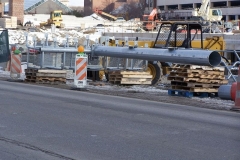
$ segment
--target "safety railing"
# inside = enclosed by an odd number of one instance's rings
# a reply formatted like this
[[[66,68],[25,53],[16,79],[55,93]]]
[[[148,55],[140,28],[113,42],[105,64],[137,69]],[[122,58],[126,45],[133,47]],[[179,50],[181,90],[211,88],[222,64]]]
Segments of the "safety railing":
[[[236,76],[231,72],[237,68],[238,71],[238,66],[236,65],[240,65],[240,60],[239,53],[240,55],[240,50],[216,50],[216,51],[224,53],[224,55],[225,55],[230,54],[234,56],[232,58],[236,59],[233,64],[230,64],[230,63],[227,58],[226,58],[223,56],[222,60],[221,65],[224,66],[228,73],[227,78],[229,80],[231,79],[236,82],[236,78],[237,74]]]
[[[31,46],[27,43],[27,52],[26,59],[28,68],[40,68],[63,69],[75,69],[74,63],[76,53],[77,55],[78,40],[74,39],[73,45],[69,45],[69,40],[68,36],[64,42],[63,41],[63,46],[59,47],[55,38],[52,43],[48,41],[48,34],[45,35],[45,40],[43,40],[39,44],[36,39],[37,38],[33,38],[33,43]],[[146,65],[147,62],[142,60],[138,60],[122,58],[99,57],[93,57],[89,58],[88,65],[88,70],[100,70],[104,69],[113,70],[118,70],[122,69],[129,70],[140,70],[148,65]],[[90,45],[90,41],[88,36],[83,44],[86,53],[91,53]],[[108,45],[109,39],[105,39],[106,43],[104,44],[99,44],[98,40],[96,40],[95,45]],[[28,35],[26,35],[26,40],[28,43]]]

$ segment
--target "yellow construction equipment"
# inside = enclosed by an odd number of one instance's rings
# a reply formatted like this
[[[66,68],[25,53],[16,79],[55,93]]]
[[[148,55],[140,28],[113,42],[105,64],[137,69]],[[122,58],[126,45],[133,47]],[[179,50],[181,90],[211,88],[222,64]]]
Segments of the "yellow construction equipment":
[[[199,23],[179,22],[162,22],[155,41],[137,41],[137,47],[144,47],[148,46],[150,48],[169,48],[170,47],[174,48],[172,49],[181,47],[184,48],[200,48],[210,50],[225,50],[225,42],[223,38],[218,36],[208,37],[203,40],[202,29],[201,25]],[[168,67],[169,67],[169,64],[164,62],[150,61],[148,63],[147,71],[149,71],[153,76],[152,85],[156,84],[160,81],[163,74],[163,68]],[[126,42],[123,40],[118,40],[118,46],[125,45]],[[136,43],[136,41],[128,41],[128,45],[133,47]],[[117,42],[115,40],[111,40],[109,44],[109,45],[114,46],[116,46],[115,42]],[[185,28],[185,32],[182,32],[182,28]],[[104,74],[100,72],[100,78]],[[181,32],[180,33],[179,28],[181,28]],[[222,55],[223,57],[223,53],[219,53]],[[197,36],[198,38],[195,37]]]
[[[56,11],[52,11],[50,14],[50,17],[47,21],[47,22],[40,23],[40,27],[48,27],[52,25],[53,24],[58,28],[64,28],[65,26],[63,22],[62,15],[62,11],[60,10],[54,10]]]

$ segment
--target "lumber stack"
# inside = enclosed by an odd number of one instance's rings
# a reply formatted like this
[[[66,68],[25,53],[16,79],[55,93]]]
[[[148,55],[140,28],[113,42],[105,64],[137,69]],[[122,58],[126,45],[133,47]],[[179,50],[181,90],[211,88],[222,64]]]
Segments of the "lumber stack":
[[[0,18],[0,26],[3,28],[17,28],[17,17],[10,16],[8,17]]]
[[[65,70],[54,70],[36,69],[25,69],[25,73],[26,77],[25,81],[28,82],[42,83],[55,84],[61,84],[66,83],[66,77],[67,71]]]
[[[188,65],[183,65],[175,64],[170,68],[170,73],[167,79],[171,81],[171,88],[175,90],[185,90],[193,92],[212,92],[210,93],[218,92],[218,88],[223,84],[227,84],[228,80],[225,79],[224,72],[224,68],[222,67],[210,67],[206,66]]]
[[[108,75],[109,81],[110,83],[117,84],[133,85],[142,84],[151,84],[152,79],[152,75],[148,72],[138,71],[110,71]]]

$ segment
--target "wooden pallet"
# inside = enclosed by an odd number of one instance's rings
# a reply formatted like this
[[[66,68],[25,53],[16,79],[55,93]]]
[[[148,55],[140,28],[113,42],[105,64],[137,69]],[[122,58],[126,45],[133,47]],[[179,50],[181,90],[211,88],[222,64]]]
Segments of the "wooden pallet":
[[[55,70],[37,69],[33,69],[29,68],[31,69],[25,69],[25,73],[26,77],[25,81],[28,82],[44,83],[53,84],[53,83],[55,84],[66,83],[66,75],[67,71],[65,70]]]
[[[39,68],[38,73],[60,73],[65,74],[68,72],[65,70],[50,70],[40,69]]]
[[[228,82],[228,80],[222,79],[221,80],[217,79],[211,79],[195,78],[179,77],[169,77],[166,79],[173,81],[188,82],[204,83],[205,83],[209,84],[207,83],[223,84],[227,84]]]
[[[174,63],[172,67],[171,65],[171,69],[175,69],[173,68],[178,69],[178,68],[185,69],[198,70],[213,71],[223,71],[226,69],[223,67],[214,67],[206,66],[192,65],[175,64]]]
[[[213,84],[199,83],[186,82],[172,81],[171,82],[171,86],[175,86],[186,87],[196,87],[211,88],[218,88],[222,85],[220,84]]]
[[[36,77],[36,82],[44,82],[48,81],[51,82],[66,82],[66,78],[52,77]]]
[[[25,72],[25,75],[28,76],[36,76],[37,73],[31,72],[33,73]]]
[[[150,81],[153,79],[151,78],[127,78],[115,77],[111,77],[110,76],[109,81]]]
[[[140,84],[138,85],[142,84],[146,84],[145,85],[147,84],[150,85],[151,83],[151,81],[122,81],[118,80],[120,81],[109,81],[110,83],[115,84],[129,85],[137,84],[135,85]]]
[[[137,71],[111,71],[110,70],[109,75],[115,75],[113,74],[119,75],[117,74],[126,75],[149,75],[149,72]]]
[[[180,77],[193,78],[197,78],[212,79],[225,79],[225,78],[224,74],[220,75],[221,74],[215,75],[217,74],[206,74],[192,73],[176,72],[171,72],[168,77]]]
[[[190,92],[204,92],[213,93],[218,92],[218,88],[211,88],[197,87],[193,87],[179,86],[171,86],[172,89],[175,90],[192,91]]]
[[[38,69],[25,69],[25,73],[37,73],[38,71]]]
[[[190,69],[178,68],[169,68],[170,73],[187,73],[192,74],[190,73],[194,74],[194,73],[199,74],[210,75],[208,74],[215,75],[224,75],[224,72],[222,71],[213,71],[199,70]]]
[[[145,75],[146,74],[141,75],[137,74],[129,75],[131,74],[124,74],[126,75],[122,74],[109,74],[109,78],[140,78],[138,77],[145,78],[152,78],[152,75],[147,74]]]
[[[36,76],[39,77],[49,77],[62,78],[66,78],[66,73],[43,73],[39,72],[41,73],[36,73]]]
[[[34,82],[35,84],[36,80],[37,79],[26,79],[23,81],[28,82]]]
[[[195,92],[189,91],[179,90],[169,89],[168,91],[168,95],[173,96],[178,96],[191,98],[194,97],[204,98],[209,97],[217,96],[217,93],[201,92]]]
[[[151,84],[152,78],[152,74],[151,76],[149,72],[133,71],[110,71],[108,75],[109,82],[115,84],[126,84],[130,85],[139,84]]]

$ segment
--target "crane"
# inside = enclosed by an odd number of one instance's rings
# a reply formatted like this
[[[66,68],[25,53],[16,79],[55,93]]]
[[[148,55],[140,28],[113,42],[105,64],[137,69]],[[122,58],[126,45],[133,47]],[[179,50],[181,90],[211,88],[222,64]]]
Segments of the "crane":
[[[201,7],[198,9],[194,9],[192,13],[192,16],[197,17],[201,17],[203,20],[208,21],[212,21],[210,22],[217,21],[221,21],[222,17],[222,11],[219,9],[211,9],[210,6],[210,0],[202,0]]]

